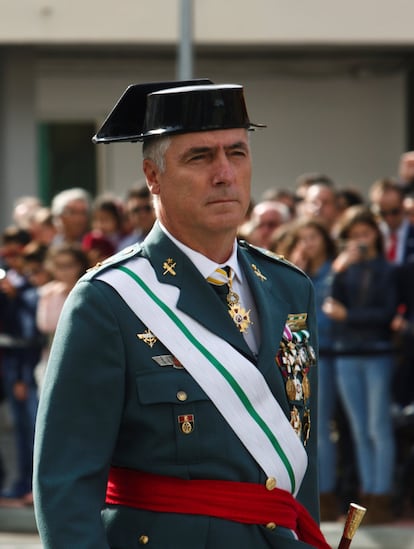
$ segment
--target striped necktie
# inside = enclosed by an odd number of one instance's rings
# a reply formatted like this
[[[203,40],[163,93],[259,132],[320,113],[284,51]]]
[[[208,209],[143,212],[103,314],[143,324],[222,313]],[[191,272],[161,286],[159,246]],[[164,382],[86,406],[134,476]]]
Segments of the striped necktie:
[[[227,297],[229,293],[231,278],[232,280],[232,273],[230,267],[226,267],[222,268],[218,268],[206,279],[212,286],[215,291],[223,303],[228,307]]]

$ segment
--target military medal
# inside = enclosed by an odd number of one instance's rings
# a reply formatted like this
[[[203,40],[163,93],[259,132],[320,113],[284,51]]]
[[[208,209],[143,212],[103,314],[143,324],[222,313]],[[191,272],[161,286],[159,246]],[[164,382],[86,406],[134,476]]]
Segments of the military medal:
[[[300,314],[288,315],[288,319],[284,329],[282,338],[275,360],[284,378],[286,393],[288,398],[291,403],[290,420],[291,425],[297,434],[303,441],[305,447],[310,437],[311,423],[310,411],[308,404],[311,394],[311,385],[308,374],[311,366],[316,365],[316,355],[315,351],[309,342],[310,335],[306,327],[307,314]],[[303,402],[303,407],[293,405],[293,402]]]
[[[297,376],[294,376],[293,381],[295,388],[295,400],[300,401],[298,400],[302,400],[303,396],[303,392],[302,385],[300,381]]]
[[[300,415],[298,410],[296,406],[293,406],[293,408],[290,413],[291,417],[290,423],[292,426],[297,435],[300,437],[302,432],[302,423],[300,419]]]
[[[181,428],[181,431],[185,434],[189,434],[193,431],[194,427],[194,416],[191,414],[185,414],[177,416],[178,422]]]
[[[229,280],[229,291],[227,297],[226,297],[229,309],[229,313],[231,317],[241,333],[245,333],[252,322],[250,319],[250,311],[243,308],[240,303],[238,294],[234,292],[231,288],[231,280]]]
[[[289,399],[290,400],[295,400],[296,394],[296,389],[295,384],[292,378],[290,377],[289,376],[286,382],[286,392]]]
[[[244,308],[237,304],[229,306],[229,313],[233,320],[236,325],[241,333],[245,333],[252,322],[250,319],[250,310],[246,311]]]
[[[310,397],[311,392],[309,379],[306,372],[303,373],[302,383],[303,397],[305,401],[309,399]]]
[[[303,441],[305,447],[307,443],[310,436],[311,425],[310,410],[306,407],[303,417],[303,426],[304,439]]]

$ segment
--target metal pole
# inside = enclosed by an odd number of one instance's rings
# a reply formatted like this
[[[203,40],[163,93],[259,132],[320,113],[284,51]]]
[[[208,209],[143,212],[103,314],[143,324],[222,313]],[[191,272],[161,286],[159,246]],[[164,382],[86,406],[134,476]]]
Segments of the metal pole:
[[[187,80],[193,78],[193,46],[192,42],[193,36],[193,0],[180,0],[180,35],[179,40],[178,55],[177,78],[180,80]]]

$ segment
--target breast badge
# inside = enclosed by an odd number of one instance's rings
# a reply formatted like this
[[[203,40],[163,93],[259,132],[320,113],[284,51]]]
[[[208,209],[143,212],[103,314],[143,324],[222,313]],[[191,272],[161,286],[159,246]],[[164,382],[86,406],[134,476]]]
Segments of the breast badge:
[[[192,414],[182,414],[184,415],[179,415],[177,419],[180,426],[182,432],[187,435],[192,433],[194,429],[194,415]]]
[[[144,332],[140,334],[136,334],[139,340],[144,341],[142,342],[146,343],[151,349],[157,341],[157,337],[148,329],[147,328]]]
[[[157,355],[152,357],[152,361],[153,359],[158,365],[162,367],[171,366],[174,368],[179,369],[184,369],[184,367],[179,361],[177,358],[170,354],[166,354],[164,355]]]

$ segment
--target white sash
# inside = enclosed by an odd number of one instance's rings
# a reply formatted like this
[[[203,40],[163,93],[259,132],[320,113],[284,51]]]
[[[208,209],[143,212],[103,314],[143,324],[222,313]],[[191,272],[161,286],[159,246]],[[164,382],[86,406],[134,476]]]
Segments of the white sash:
[[[183,365],[187,371],[204,390],[267,476],[276,478],[278,487],[296,495],[299,489],[307,467],[307,455],[302,444],[258,369],[224,340],[209,331],[188,315],[176,308],[180,290],[175,286],[159,282],[149,261],[144,258],[135,258],[126,265],[116,266],[97,275],[97,278],[111,285],[140,319]]]

